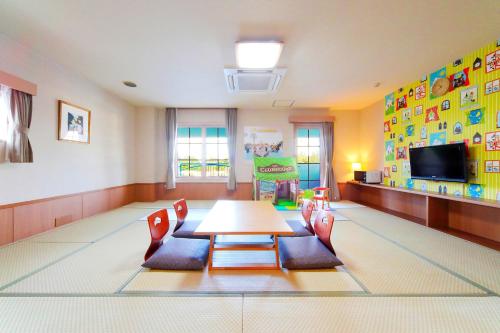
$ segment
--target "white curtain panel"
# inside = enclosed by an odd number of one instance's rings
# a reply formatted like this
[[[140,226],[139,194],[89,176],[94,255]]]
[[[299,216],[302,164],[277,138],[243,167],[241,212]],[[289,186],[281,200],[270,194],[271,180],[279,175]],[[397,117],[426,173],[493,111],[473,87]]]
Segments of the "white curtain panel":
[[[235,173],[236,167],[236,147],[237,125],[237,109],[233,108],[227,108],[226,111],[226,125],[228,141],[228,150],[229,164],[230,166],[229,171],[229,175],[227,185],[227,189],[232,191],[236,190],[236,177]]]

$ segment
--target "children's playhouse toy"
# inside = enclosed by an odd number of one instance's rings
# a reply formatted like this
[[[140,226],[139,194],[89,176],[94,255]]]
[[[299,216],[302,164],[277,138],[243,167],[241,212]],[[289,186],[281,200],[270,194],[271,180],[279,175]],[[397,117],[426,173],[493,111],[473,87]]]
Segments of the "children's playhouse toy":
[[[253,177],[254,191],[254,200],[266,200],[271,201],[276,205],[282,205],[295,206],[297,203],[297,198],[299,190],[299,177],[297,165],[295,159],[291,157],[254,157],[254,173]]]

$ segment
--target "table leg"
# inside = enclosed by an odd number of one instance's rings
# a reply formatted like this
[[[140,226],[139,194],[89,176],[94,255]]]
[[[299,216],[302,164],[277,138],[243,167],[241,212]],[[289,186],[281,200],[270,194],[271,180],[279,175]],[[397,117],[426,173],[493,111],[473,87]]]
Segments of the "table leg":
[[[279,251],[278,234],[274,234],[274,247],[276,259],[276,268],[279,269],[281,268],[280,265]]]
[[[210,238],[209,254],[208,261],[208,268],[210,272],[213,268],[213,258],[215,243],[215,235],[211,233]]]

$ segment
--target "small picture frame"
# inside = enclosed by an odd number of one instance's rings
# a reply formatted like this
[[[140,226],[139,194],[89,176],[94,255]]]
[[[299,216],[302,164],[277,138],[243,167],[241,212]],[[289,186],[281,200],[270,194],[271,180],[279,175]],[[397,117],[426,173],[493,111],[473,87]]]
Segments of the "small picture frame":
[[[462,110],[465,109],[474,107],[478,105],[479,104],[478,97],[479,99],[478,92],[478,86],[471,86],[471,87],[464,89],[460,91],[460,106]]]
[[[90,144],[90,135],[91,111],[77,105],[62,100],[58,100],[58,140],[67,141]]]

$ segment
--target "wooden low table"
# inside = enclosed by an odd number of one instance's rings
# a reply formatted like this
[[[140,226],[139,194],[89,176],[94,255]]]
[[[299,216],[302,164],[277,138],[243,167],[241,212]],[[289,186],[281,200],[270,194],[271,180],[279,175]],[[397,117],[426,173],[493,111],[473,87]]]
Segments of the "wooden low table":
[[[279,256],[278,235],[290,235],[294,233],[283,217],[274,207],[270,202],[264,201],[237,201],[219,200],[210,211],[195,231],[194,234],[199,235],[210,235],[210,241],[209,258],[208,260],[209,270],[220,269],[280,269]],[[273,265],[265,264],[257,264],[253,265],[239,264],[229,266],[214,266],[213,262],[214,251],[275,251],[276,261]],[[244,235],[248,236],[263,235],[273,235],[274,239],[273,243],[229,243],[219,244],[215,241],[217,235]]]

